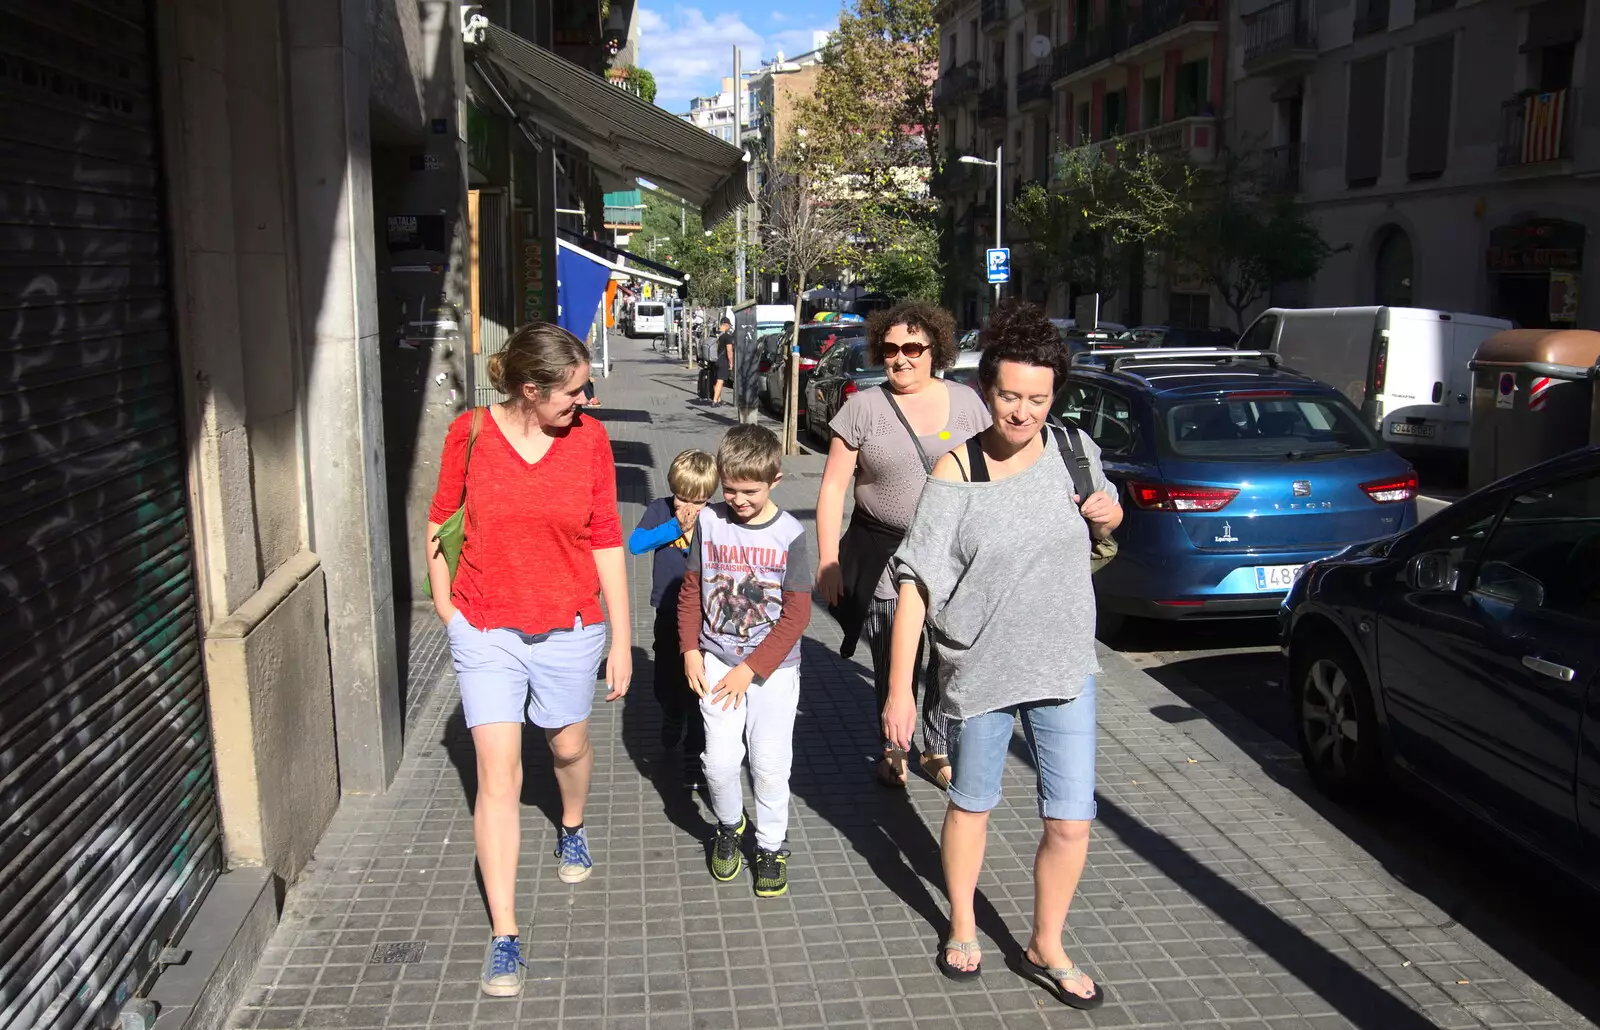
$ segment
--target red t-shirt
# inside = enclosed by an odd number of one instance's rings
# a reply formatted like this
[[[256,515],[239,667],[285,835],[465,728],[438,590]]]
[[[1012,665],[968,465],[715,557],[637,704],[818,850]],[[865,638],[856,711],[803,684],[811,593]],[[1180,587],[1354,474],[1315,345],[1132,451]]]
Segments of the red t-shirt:
[[[530,465],[517,453],[489,412],[485,411],[468,472],[465,540],[451,594],[452,602],[476,629],[509,628],[532,634],[572,628],[577,617],[587,626],[602,621],[598,576],[592,555],[595,550],[622,547],[623,539],[617,504],[615,468],[607,433],[598,421],[581,415],[537,463]],[[448,429],[429,521],[442,524],[459,507],[471,411],[460,415]]]

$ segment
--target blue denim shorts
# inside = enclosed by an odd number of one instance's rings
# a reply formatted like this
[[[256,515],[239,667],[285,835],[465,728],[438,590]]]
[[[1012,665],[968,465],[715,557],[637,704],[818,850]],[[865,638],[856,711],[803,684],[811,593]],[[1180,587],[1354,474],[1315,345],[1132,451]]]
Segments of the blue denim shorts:
[[[1020,715],[1029,754],[1037,773],[1038,810],[1043,819],[1092,820],[1097,812],[1094,792],[1096,743],[1095,684],[1091,675],[1082,693],[1072,701],[1040,701],[997,710],[952,723],[952,779],[948,794],[951,803],[967,812],[989,812],[999,803],[1006,756],[1012,743],[1015,717]]]
[[[530,636],[507,628],[477,630],[458,611],[446,627],[468,728],[489,723],[531,723],[544,729],[556,729],[587,720],[591,712],[599,666],[607,642],[604,623],[584,626],[579,618],[571,629]]]

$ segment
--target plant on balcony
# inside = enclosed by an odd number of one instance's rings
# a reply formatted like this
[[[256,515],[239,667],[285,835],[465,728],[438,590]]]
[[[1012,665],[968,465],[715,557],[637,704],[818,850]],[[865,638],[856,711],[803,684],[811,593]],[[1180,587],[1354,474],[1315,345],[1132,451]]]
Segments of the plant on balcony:
[[[654,103],[657,92],[657,86],[655,78],[649,70],[638,66],[628,66],[626,81],[628,88],[647,103]]]

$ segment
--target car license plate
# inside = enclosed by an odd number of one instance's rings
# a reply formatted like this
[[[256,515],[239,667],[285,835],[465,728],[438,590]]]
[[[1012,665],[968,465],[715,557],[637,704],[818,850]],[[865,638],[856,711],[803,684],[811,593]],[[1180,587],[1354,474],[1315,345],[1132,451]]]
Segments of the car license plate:
[[[1433,438],[1436,434],[1435,426],[1429,425],[1404,422],[1391,422],[1389,427],[1392,434],[1402,436],[1410,436],[1428,438]]]
[[[1289,590],[1303,565],[1255,566],[1256,588],[1262,591]]]

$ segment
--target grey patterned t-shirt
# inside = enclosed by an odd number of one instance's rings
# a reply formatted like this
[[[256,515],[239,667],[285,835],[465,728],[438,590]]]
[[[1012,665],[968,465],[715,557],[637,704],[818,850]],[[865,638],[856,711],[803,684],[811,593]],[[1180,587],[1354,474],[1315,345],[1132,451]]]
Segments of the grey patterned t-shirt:
[[[928,475],[910,437],[894,411],[887,390],[874,387],[851,396],[829,424],[833,433],[858,452],[854,497],[856,507],[881,522],[904,531],[910,527]],[[992,418],[980,396],[968,386],[946,380],[939,381],[949,392],[949,415],[944,430],[919,437],[923,448],[932,463],[990,425]],[[875,594],[880,599],[892,599],[897,594],[887,569],[879,581]]]

